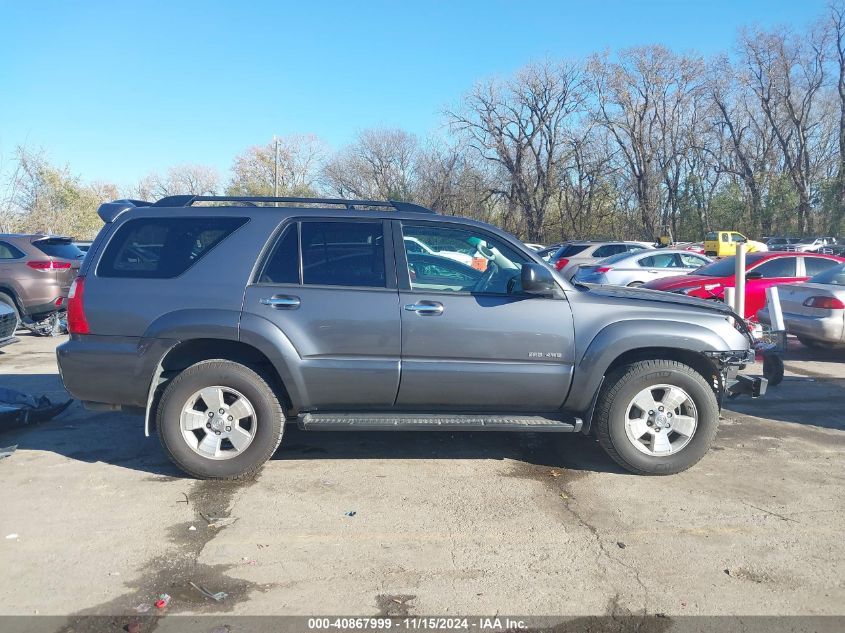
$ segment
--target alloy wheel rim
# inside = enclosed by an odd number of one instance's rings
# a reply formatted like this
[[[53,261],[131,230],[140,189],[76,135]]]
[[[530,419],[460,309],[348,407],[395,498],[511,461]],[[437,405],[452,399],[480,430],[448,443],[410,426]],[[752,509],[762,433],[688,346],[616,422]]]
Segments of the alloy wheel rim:
[[[635,395],[626,409],[625,424],[626,436],[635,448],[646,455],[662,457],[678,453],[688,445],[695,433],[698,423],[698,413],[694,402],[689,394],[683,389],[675,385],[659,384],[645,388]]]
[[[209,386],[197,391],[188,398],[182,409],[180,420],[180,428],[183,439],[194,452],[208,459],[219,460],[231,459],[243,453],[251,444],[255,437],[257,426],[257,417],[252,403],[241,393],[233,388],[222,386]]]

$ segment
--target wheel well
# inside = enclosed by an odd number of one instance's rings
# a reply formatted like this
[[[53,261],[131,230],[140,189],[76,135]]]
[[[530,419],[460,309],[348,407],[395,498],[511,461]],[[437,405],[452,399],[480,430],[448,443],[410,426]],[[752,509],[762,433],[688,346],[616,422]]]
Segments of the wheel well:
[[[185,369],[201,361],[215,359],[224,359],[239,363],[258,371],[271,382],[271,386],[282,401],[282,407],[287,413],[292,405],[289,394],[274,365],[260,350],[248,344],[237,341],[218,339],[195,339],[176,344],[162,359],[161,364],[163,381],[157,391],[162,391],[165,384],[173,377]]]
[[[19,313],[22,314],[22,307],[19,300],[14,291],[5,287],[0,287],[0,293],[9,297],[12,301],[16,307]]]
[[[673,360],[689,366],[702,375],[716,389],[718,384],[719,373],[714,363],[703,354],[690,350],[676,348],[656,347],[634,349],[625,352],[615,359],[607,369],[605,375],[610,373],[617,368],[621,366],[644,360]]]

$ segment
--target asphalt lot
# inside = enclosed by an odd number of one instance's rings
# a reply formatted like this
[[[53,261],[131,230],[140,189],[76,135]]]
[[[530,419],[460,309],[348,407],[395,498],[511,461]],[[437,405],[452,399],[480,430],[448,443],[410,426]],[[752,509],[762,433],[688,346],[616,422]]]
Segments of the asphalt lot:
[[[19,444],[17,452],[0,462],[0,537],[0,561],[0,614],[125,614],[165,592],[173,597],[167,613],[288,614],[665,614],[670,619],[683,614],[845,614],[845,549],[842,530],[845,507],[845,351],[813,352],[795,343],[787,358],[787,378],[761,401],[731,401],[713,451],[691,471],[665,478],[638,477],[621,472],[593,441],[583,436],[485,433],[308,433],[289,427],[279,451],[255,481],[235,485],[187,480],[166,460],[155,438],[144,439],[141,419],[121,414],[87,412],[77,403],[51,422],[0,434],[0,446]],[[22,335],[22,341],[0,351],[0,385],[58,398],[64,396],[53,352],[60,340]],[[189,582],[230,595],[220,604],[203,597]]]

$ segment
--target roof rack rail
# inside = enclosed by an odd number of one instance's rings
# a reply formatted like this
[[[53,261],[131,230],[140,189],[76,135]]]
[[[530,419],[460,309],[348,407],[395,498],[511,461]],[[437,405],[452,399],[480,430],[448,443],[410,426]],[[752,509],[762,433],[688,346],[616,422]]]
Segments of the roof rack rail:
[[[408,202],[391,200],[385,201],[349,199],[337,198],[282,197],[240,196],[208,196],[177,195],[165,197],[150,205],[156,207],[184,207],[191,206],[196,202],[235,202],[250,206],[257,206],[256,203],[315,204],[340,205],[349,210],[354,210],[358,207],[389,207],[401,212],[423,213],[432,214],[436,212],[426,207]]]

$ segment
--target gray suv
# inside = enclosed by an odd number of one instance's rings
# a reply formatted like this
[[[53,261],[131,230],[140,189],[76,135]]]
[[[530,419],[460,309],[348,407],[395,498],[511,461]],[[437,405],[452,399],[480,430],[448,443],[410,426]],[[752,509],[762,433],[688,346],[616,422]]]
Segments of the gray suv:
[[[194,477],[230,479],[251,475],[277,450],[287,422],[315,430],[469,430],[595,433],[608,454],[626,469],[640,474],[670,474],[689,468],[706,453],[716,433],[723,394],[761,395],[766,381],[736,374],[754,358],[746,325],[723,304],[655,291],[574,286],[516,238],[492,226],[467,219],[441,216],[412,203],[326,199],[173,196],[155,202],[121,201],[101,205],[99,212],[105,224],[89,251],[67,301],[70,339],[57,349],[60,370],[67,389],[91,409],[133,409],[145,415],[145,433],[157,432],[169,457]],[[427,249],[405,248],[422,242]]]

